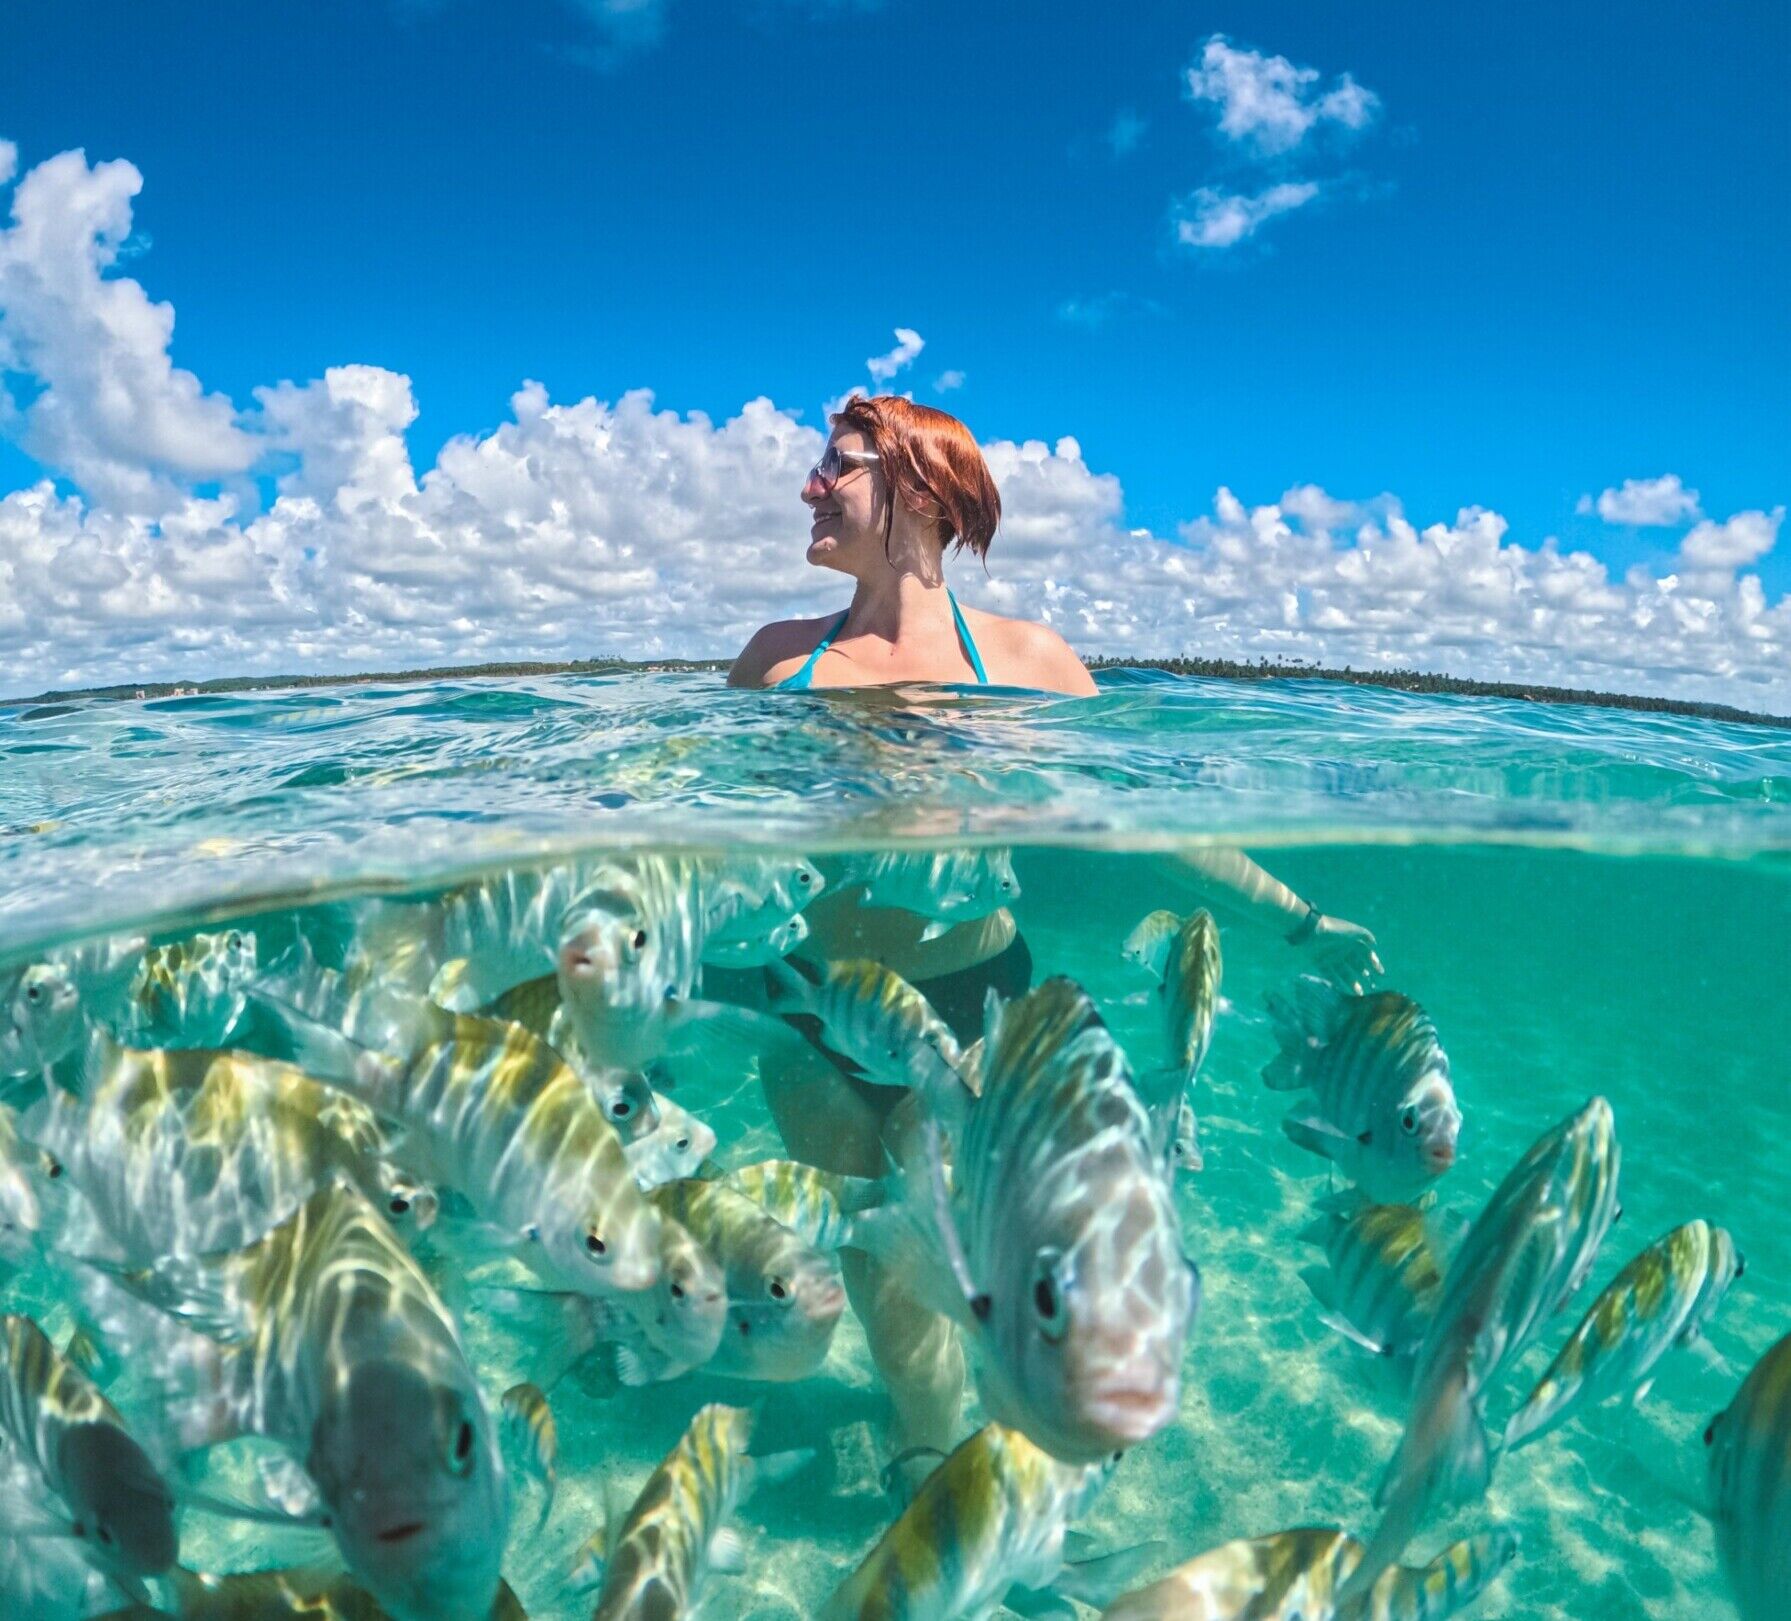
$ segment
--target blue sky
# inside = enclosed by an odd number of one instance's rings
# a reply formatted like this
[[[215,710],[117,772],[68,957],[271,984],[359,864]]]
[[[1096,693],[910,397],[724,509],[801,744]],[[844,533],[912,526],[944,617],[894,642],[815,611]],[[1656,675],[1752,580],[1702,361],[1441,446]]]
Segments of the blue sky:
[[[131,163],[143,178],[123,256],[111,267],[178,311],[171,361],[247,412],[257,388],[351,363],[403,374],[420,409],[405,438],[419,472],[453,435],[490,433],[526,377],[557,403],[651,388],[662,408],[726,419],[761,394],[809,423],[907,328],[926,344],[895,384],[961,413],[986,442],[1073,439],[1083,462],[1124,489],[1116,524],[1168,537],[1208,512],[1221,485],[1251,508],[1308,484],[1350,502],[1390,493],[1420,527],[1478,503],[1503,515],[1515,539],[1667,571],[1689,523],[1636,526],[1599,517],[1596,496],[1627,481],[1679,477],[1713,521],[1791,499],[1791,148],[1779,79],[1791,42],[1785,6],[1135,4],[1120,8],[810,0],[393,0],[264,5],[15,0],[0,25],[0,139],[16,143],[19,174],[67,149]],[[1215,38],[1241,61],[1300,69],[1296,123],[1250,121],[1203,54]],[[1226,199],[1303,198],[1235,242],[1213,218]],[[0,492],[68,471],[26,456],[20,430],[0,452]],[[1790,545],[1756,564],[1770,600],[1791,588]],[[22,407],[41,383],[13,368]]]

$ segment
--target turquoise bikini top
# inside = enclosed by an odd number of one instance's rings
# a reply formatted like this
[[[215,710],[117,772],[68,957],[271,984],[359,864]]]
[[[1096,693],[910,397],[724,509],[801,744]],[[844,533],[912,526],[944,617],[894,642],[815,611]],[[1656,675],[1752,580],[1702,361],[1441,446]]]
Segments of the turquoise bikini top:
[[[849,614],[849,608],[833,622],[800,669],[777,685],[777,690],[805,690],[811,686],[813,668],[843,627]],[[979,684],[989,684],[987,675],[975,644],[955,598],[948,588],[947,593],[955,624],[963,649]]]

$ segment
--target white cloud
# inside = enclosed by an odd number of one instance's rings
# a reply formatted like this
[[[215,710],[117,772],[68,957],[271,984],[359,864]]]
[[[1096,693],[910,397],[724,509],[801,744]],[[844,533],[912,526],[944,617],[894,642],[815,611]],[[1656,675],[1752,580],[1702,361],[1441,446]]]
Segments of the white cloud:
[[[1219,107],[1219,132],[1265,156],[1291,152],[1319,125],[1330,124],[1351,132],[1366,128],[1379,110],[1379,99],[1345,72],[1327,89],[1320,89],[1321,75],[1316,69],[1296,66],[1286,58],[1235,47],[1218,33],[1205,40],[1198,62],[1185,71],[1189,97]]]
[[[1281,182],[1253,195],[1228,192],[1212,187],[1201,187],[1177,209],[1175,220],[1176,238],[1182,245],[1202,249],[1220,250],[1231,247],[1255,233],[1268,220],[1304,206],[1318,196],[1319,186],[1312,182]]]
[[[9,140],[0,139],[0,186],[9,184],[16,172],[18,153],[16,143]]]
[[[912,329],[897,327],[894,332],[897,342],[895,347],[885,355],[871,358],[866,361],[866,368],[873,381],[883,384],[912,364],[924,348],[925,341],[920,334]]]
[[[725,422],[659,409],[648,392],[555,405],[540,384],[525,383],[495,430],[453,438],[418,476],[402,435],[417,413],[409,379],[374,366],[345,365],[310,383],[257,389],[252,445],[276,480],[276,499],[260,513],[237,491],[201,498],[204,474],[137,459],[174,492],[144,512],[137,486],[75,436],[85,470],[60,465],[88,493],[65,497],[49,479],[0,499],[0,692],[160,678],[373,668],[587,654],[730,656],[763,620],[837,606],[843,582],[805,565],[800,482],[824,443],[821,431],[761,398]],[[1090,468],[1076,439],[985,446],[1005,504],[988,574],[966,558],[952,564],[954,588],[979,605],[1048,620],[1087,653],[1267,655],[1728,700],[1756,708],[1791,709],[1791,596],[1770,604],[1753,566],[1777,541],[1784,509],[1700,523],[1686,535],[1667,573],[1638,566],[1617,580],[1590,553],[1517,543],[1499,514],[1476,506],[1419,529],[1390,494],[1349,502],[1309,484],[1253,508],[1221,489],[1210,512],[1163,538],[1127,525],[1120,481]],[[117,215],[84,210],[61,222],[64,264],[94,265],[94,234],[119,235]],[[191,379],[178,402],[214,401]],[[0,331],[15,332],[13,306],[0,301]],[[94,288],[77,277],[70,284],[91,307]],[[156,309],[132,282],[132,309]]]
[[[12,401],[22,445],[36,459],[58,468],[111,507],[153,515],[179,496],[183,485],[242,474],[256,459],[260,449],[225,396],[205,393],[194,374],[173,366],[168,351],[175,320],[171,306],[151,301],[138,281],[106,274],[131,232],[131,202],[143,184],[137,168],[124,160],[89,166],[82,152],[55,155],[22,176],[13,195],[11,227],[0,229],[0,318],[11,367],[34,377],[42,390],[22,406]]]
[[[1596,499],[1588,495],[1582,497],[1575,510],[1583,516],[1594,512],[1608,524],[1639,526],[1671,526],[1700,516],[1699,491],[1685,489],[1678,474],[1669,474],[1655,479],[1627,479],[1620,489],[1607,487]]]
[[[934,380],[934,390],[941,393],[959,390],[966,381],[966,373],[960,369],[947,369]]]

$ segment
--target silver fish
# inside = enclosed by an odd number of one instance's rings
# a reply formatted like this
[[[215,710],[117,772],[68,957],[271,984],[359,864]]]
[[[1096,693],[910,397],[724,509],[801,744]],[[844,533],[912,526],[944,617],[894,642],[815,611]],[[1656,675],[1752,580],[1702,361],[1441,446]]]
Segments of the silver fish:
[[[85,1374],[62,1356],[34,1322],[23,1316],[0,1316],[0,1439],[51,1495],[86,1561],[96,1570],[129,1583],[167,1570],[178,1557],[173,1495],[116,1411]]]
[[[1325,1250],[1328,1268],[1308,1268],[1300,1274],[1324,1310],[1322,1321],[1368,1351],[1397,1359],[1413,1359],[1428,1332],[1441,1289],[1446,1262],[1432,1238],[1430,1211],[1409,1205],[1373,1205],[1362,1194],[1352,1191],[1321,1201],[1321,1213],[1300,1235]]]
[[[285,1444],[311,1475],[350,1573],[398,1621],[485,1621],[497,1590],[507,1522],[506,1483],[494,1425],[449,1312],[374,1207],[350,1188],[331,1188],[314,1195],[295,1215],[256,1244],[235,1254],[168,1260],[149,1270],[113,1273],[126,1288],[175,1319],[146,1348],[149,1359],[188,1392],[183,1441],[208,1444],[247,1431]],[[210,1355],[196,1355],[181,1322],[209,1337]]]
[[[119,1022],[119,1034],[137,1046],[220,1047],[246,1004],[246,993],[258,971],[257,940],[252,932],[235,928],[215,933],[202,933],[148,950],[130,987],[128,1015]]]
[[[957,1185],[944,1219],[917,1243],[914,1227],[939,1214],[939,1181],[909,1169],[907,1197],[859,1219],[859,1239],[887,1264],[913,1269],[918,1258],[935,1262],[915,1279],[931,1305],[953,1311],[980,1354],[979,1388],[989,1414],[1068,1462],[1090,1462],[1144,1440],[1170,1422],[1178,1407],[1183,1353],[1199,1306],[1198,1270],[1185,1257],[1168,1172],[1122,1054],[1084,990],[1057,977],[1005,1006],[991,995],[985,1030],[981,1095],[972,1099],[956,1083],[934,1100],[942,1116],[962,1118],[952,1129]]]
[[[1156,1552],[1156,1544],[1078,1566],[1066,1560],[1066,1528],[1086,1512],[1118,1463],[1116,1455],[1089,1465],[1066,1464],[1047,1454],[1015,1430],[991,1423],[966,1440],[924,1481],[906,1510],[821,1610],[822,1621],[977,1621],[995,1614],[1014,1588],[1017,1606],[1028,1601],[1028,1613],[1043,1613],[1035,1604],[1048,1596],[1060,1606],[1068,1596],[1096,1604],[1130,1580],[1140,1559]]]
[[[738,970],[765,965],[786,957],[809,937],[810,930],[806,920],[799,912],[785,917],[769,921],[756,932],[748,934],[737,928],[729,938],[711,934],[704,945],[702,960],[704,964]]]
[[[1483,1400],[1494,1378],[1520,1356],[1546,1320],[1568,1301],[1588,1276],[1616,1212],[1620,1154],[1610,1105],[1596,1098],[1537,1141],[1509,1173],[1467,1232],[1445,1275],[1430,1326],[1414,1363],[1411,1407],[1405,1434],[1375,1497],[1385,1513],[1361,1567],[1348,1579],[1344,1598],[1360,1599],[1381,1571],[1396,1560],[1432,1506],[1480,1495],[1490,1479],[1493,1458],[1484,1427]]]
[[[1301,976],[1291,1000],[1272,994],[1267,1002],[1281,1052],[1263,1069],[1264,1082],[1275,1090],[1310,1090],[1316,1102],[1310,1114],[1293,1113],[1282,1123],[1292,1141],[1331,1160],[1377,1202],[1396,1203],[1408,1198],[1453,1166],[1461,1116],[1450,1080],[1449,1064],[1430,1019],[1416,1003],[1395,992],[1353,995],[1315,976]]]
[[[1204,1156],[1200,1140],[1198,1119],[1190,1102],[1184,1097],[1178,1107],[1169,1146],[1169,1160],[1173,1169],[1179,1172],[1198,1173],[1204,1169]]]
[[[816,983],[781,961],[766,968],[773,1009],[809,1015],[820,1022],[827,1044],[876,1084],[934,1090],[955,1083],[962,1056],[956,1037],[919,990],[889,968],[866,959],[826,963]]]
[[[809,1451],[750,1457],[746,1453],[755,1419],[744,1409],[712,1404],[698,1411],[683,1437],[650,1476],[607,1551],[587,1542],[586,1549],[604,1569],[592,1621],[654,1621],[697,1614],[712,1572],[736,1572],[744,1568],[744,1544],[729,1524],[739,1506],[759,1486],[788,1478],[813,1456]]]
[[[0,1263],[20,1268],[43,1258],[55,1246],[68,1216],[68,1198],[63,1166],[50,1151],[20,1136],[17,1117],[11,1109],[0,1104]]]
[[[898,908],[932,920],[920,937],[925,940],[939,936],[955,924],[982,918],[1016,901],[1021,893],[1009,850],[960,848],[934,852],[890,851],[847,859],[845,881],[863,886],[865,905],[883,908]]]
[[[1230,1542],[1199,1556],[1153,1584],[1126,1595],[1103,1612],[1103,1621],[1335,1621],[1346,1614],[1339,1602],[1338,1589],[1363,1558],[1363,1544],[1340,1530],[1314,1527]],[[1445,1621],[1471,1605],[1501,1576],[1519,1550],[1516,1534],[1501,1528],[1452,1545],[1425,1567],[1389,1567],[1376,1581],[1365,1604],[1347,1612],[1352,1621]]]
[[[1179,923],[1163,956],[1163,973],[1158,989],[1167,1055],[1167,1069],[1150,1079],[1145,1100],[1153,1122],[1153,1130],[1174,1167],[1191,1171],[1203,1169],[1197,1122],[1188,1097],[1208,1047],[1219,998],[1222,969],[1218,927],[1211,913],[1201,908]]]
[[[1135,926],[1122,945],[1122,956],[1161,982],[1171,946],[1184,921],[1176,912],[1160,908],[1149,913]]]
[[[650,1289],[658,1277],[659,1219],[638,1188],[618,1136],[578,1073],[555,1051],[520,1025],[447,1012],[433,1003],[372,987],[353,993],[320,972],[257,989],[257,998],[303,1067],[405,1128],[405,1161],[415,1172],[463,1192],[494,1239],[559,1287],[600,1295]]]
[[[53,962],[38,962],[0,977],[0,1076],[36,1075],[54,1067],[78,1045],[82,1024],[82,1004],[75,983],[65,968]]]
[[[821,894],[826,886],[819,870],[807,860],[741,855],[730,859],[707,877],[704,886],[707,910],[702,962],[734,968],[753,967],[786,955],[809,934],[800,910]]]
[[[1791,1334],[1772,1346],[1748,1375],[1728,1407],[1705,1429],[1709,1491],[1718,1555],[1742,1621],[1779,1621],[1785,1614],[1785,1595],[1791,1591]]]
[[[817,1249],[773,1219],[747,1197],[722,1183],[686,1179],[657,1187],[647,1196],[658,1210],[687,1229],[725,1274],[728,1309],[720,1347],[707,1367],[715,1373],[756,1380],[789,1381],[808,1377],[824,1360],[846,1301],[837,1257]]]
[[[1640,1400],[1652,1382],[1652,1370],[1671,1348],[1698,1343],[1703,1329],[1745,1267],[1729,1232],[1697,1220],[1673,1230],[1632,1259],[1598,1297],[1505,1430],[1504,1444],[1508,1452],[1540,1437],[1565,1420],[1574,1409],[1632,1390]]]

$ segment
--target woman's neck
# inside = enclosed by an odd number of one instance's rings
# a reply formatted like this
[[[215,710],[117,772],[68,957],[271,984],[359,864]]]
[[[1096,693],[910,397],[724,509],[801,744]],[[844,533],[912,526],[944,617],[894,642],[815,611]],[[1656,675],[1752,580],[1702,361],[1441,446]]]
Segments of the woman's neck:
[[[942,578],[931,585],[912,572],[890,569],[869,578],[859,578],[845,625],[851,634],[876,636],[894,643],[916,630],[933,630],[951,619],[950,599]]]

